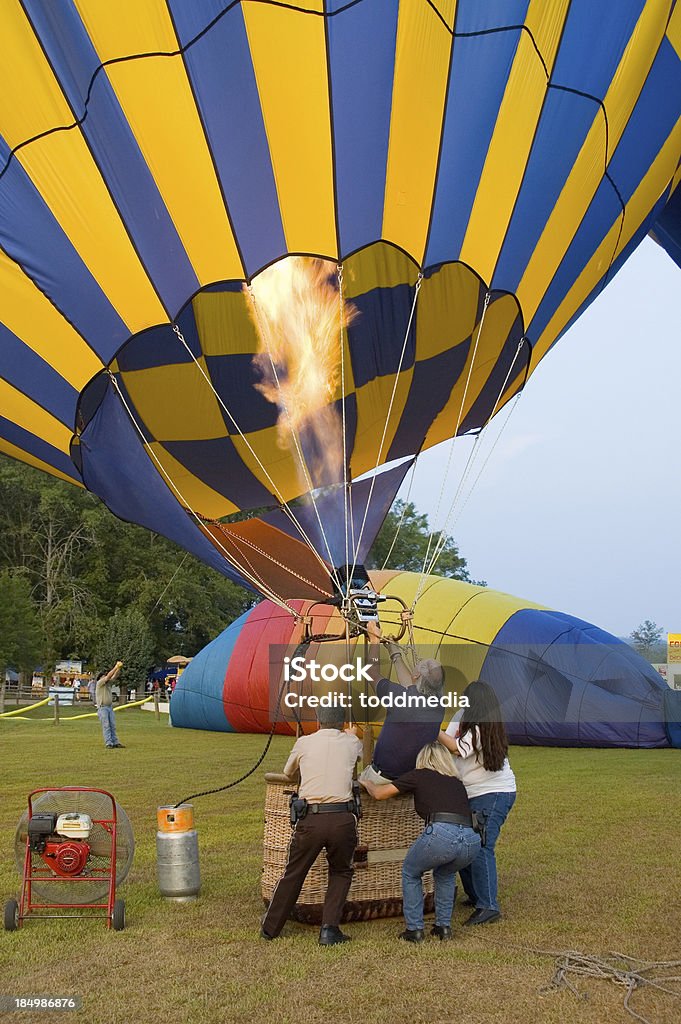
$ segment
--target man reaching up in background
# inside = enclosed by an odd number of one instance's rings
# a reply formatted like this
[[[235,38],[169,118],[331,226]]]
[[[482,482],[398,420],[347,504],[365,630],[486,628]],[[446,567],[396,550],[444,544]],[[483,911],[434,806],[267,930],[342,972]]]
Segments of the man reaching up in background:
[[[107,673],[102,672],[97,676],[95,692],[95,701],[97,709],[97,714],[102,726],[104,740],[106,748],[121,748],[125,747],[117,739],[115,720],[113,709],[112,685],[120,673],[123,663],[117,660],[115,667]]]

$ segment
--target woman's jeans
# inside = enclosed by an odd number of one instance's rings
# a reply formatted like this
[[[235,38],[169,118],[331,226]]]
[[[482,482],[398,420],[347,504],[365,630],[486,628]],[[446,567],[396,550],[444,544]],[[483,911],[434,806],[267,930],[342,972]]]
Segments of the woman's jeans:
[[[113,707],[109,705],[104,705],[97,708],[97,713],[102,726],[104,740],[106,747],[115,746],[118,742]]]
[[[497,872],[495,854],[495,845],[501,829],[516,799],[516,792],[497,792],[469,798],[470,809],[486,821],[486,845],[482,847],[474,861],[460,873],[464,890],[477,909],[499,910],[497,884]]]
[[[424,928],[422,875],[428,870],[433,869],[435,893],[435,925],[450,926],[456,890],[456,873],[467,866],[476,856],[480,848],[480,838],[470,827],[442,822],[429,824],[410,848],[404,860],[402,869],[403,911],[408,930],[418,930]]]

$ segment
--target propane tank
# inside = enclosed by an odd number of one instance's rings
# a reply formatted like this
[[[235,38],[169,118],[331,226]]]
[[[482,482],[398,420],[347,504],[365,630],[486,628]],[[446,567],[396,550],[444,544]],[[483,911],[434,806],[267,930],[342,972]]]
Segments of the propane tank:
[[[184,804],[177,807],[160,807],[157,811],[158,830],[156,839],[157,855],[157,876],[161,894],[168,899],[181,902],[195,899],[200,889],[200,875],[197,831],[194,829],[193,808],[192,804]]]

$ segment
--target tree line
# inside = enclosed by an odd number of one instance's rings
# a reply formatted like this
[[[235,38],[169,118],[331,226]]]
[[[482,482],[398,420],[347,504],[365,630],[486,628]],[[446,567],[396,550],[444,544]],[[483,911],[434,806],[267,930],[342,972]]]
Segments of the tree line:
[[[192,656],[256,601],[256,595],[226,579],[164,537],[116,518],[93,494],[0,455],[0,677],[7,666],[30,672],[37,664],[49,671],[60,658],[82,658],[90,668],[108,667],[120,656],[126,664],[120,681],[125,685],[139,684],[152,664],[161,663],[174,654]],[[390,568],[420,571],[426,556],[430,531],[427,516],[418,513],[414,505],[397,501],[390,512],[367,559],[367,567],[381,567],[388,555]],[[452,539],[448,538],[437,566],[437,573],[470,581],[466,562]]]
[[[125,652],[126,671],[121,681],[131,683],[144,679],[149,666],[176,654],[193,655],[254,602],[254,595],[216,573],[165,538],[115,517],[93,494],[14,461],[0,457],[0,665],[29,670],[39,663],[49,670],[59,658],[78,657],[93,666],[105,666]]]

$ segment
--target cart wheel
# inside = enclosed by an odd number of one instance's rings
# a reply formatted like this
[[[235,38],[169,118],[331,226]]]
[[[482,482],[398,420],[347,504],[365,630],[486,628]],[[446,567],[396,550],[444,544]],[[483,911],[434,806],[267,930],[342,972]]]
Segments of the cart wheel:
[[[114,901],[112,917],[112,925],[114,930],[119,931],[123,930],[125,927],[125,902],[121,898]]]
[[[4,930],[11,931],[17,930],[19,923],[19,906],[17,900],[11,899],[6,902],[4,909]]]

